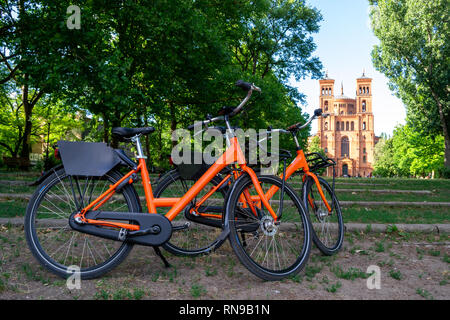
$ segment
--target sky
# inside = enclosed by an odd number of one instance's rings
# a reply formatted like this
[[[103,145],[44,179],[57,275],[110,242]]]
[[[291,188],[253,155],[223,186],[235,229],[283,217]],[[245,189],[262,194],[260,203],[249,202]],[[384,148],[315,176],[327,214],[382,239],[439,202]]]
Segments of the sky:
[[[307,4],[320,10],[323,18],[319,32],[313,35],[317,48],[314,55],[319,57],[323,65],[323,70],[328,72],[328,76],[335,80],[335,94],[340,94],[342,81],[345,95],[354,98],[356,90],[356,78],[360,77],[364,70],[366,76],[372,78],[372,91],[373,97],[372,106],[374,118],[375,135],[379,136],[383,132],[391,136],[396,124],[405,124],[406,110],[401,100],[394,96],[388,86],[388,79],[374,68],[371,59],[371,52],[374,45],[378,43],[378,39],[374,35],[370,28],[368,0],[306,0]],[[319,80],[306,79],[299,82],[291,80],[290,84],[307,96],[306,100],[307,104],[301,108],[311,115],[313,110],[319,107]],[[311,134],[317,133],[317,121],[313,121]]]

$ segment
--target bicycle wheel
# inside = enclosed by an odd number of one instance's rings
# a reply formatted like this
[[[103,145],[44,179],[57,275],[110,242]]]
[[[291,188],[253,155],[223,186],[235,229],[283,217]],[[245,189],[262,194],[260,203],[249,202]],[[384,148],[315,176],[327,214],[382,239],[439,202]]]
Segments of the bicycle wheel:
[[[206,253],[221,244],[217,240],[222,230],[222,216],[224,201],[228,188],[226,185],[220,188],[215,192],[201,205],[200,209],[201,214],[209,214],[217,216],[217,218],[208,218],[192,215],[189,210],[213,187],[218,185],[222,180],[219,176],[215,176],[205,187],[188,206],[183,209],[172,222],[173,230],[171,239],[163,245],[166,250],[175,255],[194,256]],[[154,198],[180,198],[189,190],[196,181],[192,179],[183,179],[177,170],[173,170],[167,174],[159,181],[154,194]],[[159,208],[157,213],[166,214],[170,208]]]
[[[332,255],[339,251],[343,244],[344,232],[344,227],[341,209],[338,201],[330,186],[326,180],[320,177],[318,179],[322,190],[328,203],[332,208],[332,212],[329,212],[319,193],[317,186],[313,178],[308,177],[303,188],[303,200],[309,214],[309,218],[312,225],[312,238],[314,243],[324,255]]]
[[[132,249],[133,245],[123,242],[106,239],[78,232],[72,229],[68,223],[69,216],[99,196],[112,184],[118,181],[122,176],[119,172],[114,170],[101,177],[80,177],[67,175],[63,168],[52,173],[48,178],[44,180],[33,195],[27,207],[24,226],[28,245],[32,253],[42,265],[52,272],[64,278],[69,277],[79,267],[81,279],[89,279],[98,277],[109,271],[123,261]],[[140,204],[136,192],[132,186],[127,185],[123,188],[121,193],[117,193],[103,205],[101,209],[107,211],[140,212]]]
[[[243,265],[255,275],[265,280],[278,280],[297,273],[306,265],[309,256],[311,244],[310,227],[303,204],[292,188],[286,183],[282,201],[280,188],[268,202],[279,218],[275,222],[266,208],[256,202],[252,203],[256,206],[257,215],[250,209],[247,202],[243,200],[258,195],[249,176],[244,176],[233,185],[226,206],[226,218],[230,230],[229,241],[234,251]],[[273,186],[281,188],[283,182],[278,177],[258,175],[258,179],[265,194]]]

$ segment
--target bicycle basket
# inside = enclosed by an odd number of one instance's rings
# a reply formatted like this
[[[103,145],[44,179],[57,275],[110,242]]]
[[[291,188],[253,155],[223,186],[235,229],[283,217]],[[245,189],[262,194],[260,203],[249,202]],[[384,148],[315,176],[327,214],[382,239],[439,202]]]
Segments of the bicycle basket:
[[[324,156],[319,153],[311,153],[305,155],[310,171],[314,172],[321,171],[326,168],[331,166],[335,166],[337,164],[336,163],[333,159],[329,158],[325,158]]]
[[[197,180],[212,166],[204,162],[203,158],[203,154],[196,152],[191,152],[190,156],[191,156],[189,163],[183,163],[176,165],[176,167],[179,173],[181,178],[187,180]],[[195,159],[201,158],[201,164],[195,164]]]

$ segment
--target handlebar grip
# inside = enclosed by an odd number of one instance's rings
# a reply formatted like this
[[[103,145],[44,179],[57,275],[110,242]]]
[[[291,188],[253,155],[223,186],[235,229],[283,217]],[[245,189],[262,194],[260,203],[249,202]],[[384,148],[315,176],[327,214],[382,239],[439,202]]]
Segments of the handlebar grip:
[[[322,111],[321,107],[320,109],[316,109],[314,112],[314,116],[317,117],[321,116],[323,111]]]
[[[237,86],[241,88],[245,91],[250,91],[252,87],[252,84],[244,81],[243,80],[239,80],[234,84]]]

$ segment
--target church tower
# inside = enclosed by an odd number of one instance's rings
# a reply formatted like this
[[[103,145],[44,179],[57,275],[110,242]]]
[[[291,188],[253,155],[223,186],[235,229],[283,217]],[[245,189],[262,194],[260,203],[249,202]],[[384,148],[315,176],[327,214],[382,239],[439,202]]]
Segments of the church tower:
[[[319,80],[320,95],[319,96],[319,104],[324,113],[330,114],[327,118],[319,118],[318,124],[319,128],[317,135],[320,140],[322,148],[329,157],[334,159],[337,163],[336,172],[338,176],[366,176],[370,175],[373,169],[373,151],[376,140],[374,133],[374,120],[372,110],[372,78],[366,77],[364,71],[362,76],[356,80],[356,98],[352,98],[344,95],[344,85],[341,81],[340,95],[335,95],[334,88],[335,80],[328,77],[328,72],[324,79]],[[332,169],[328,168],[327,175],[332,175]]]

